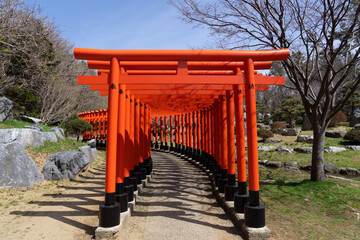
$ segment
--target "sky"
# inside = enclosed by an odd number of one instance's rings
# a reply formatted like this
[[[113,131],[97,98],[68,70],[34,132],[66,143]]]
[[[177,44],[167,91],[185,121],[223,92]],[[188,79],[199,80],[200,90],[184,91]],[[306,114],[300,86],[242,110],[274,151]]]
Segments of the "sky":
[[[62,37],[66,39],[76,47],[106,49],[179,49],[202,48],[212,42],[207,27],[200,27],[194,28],[192,24],[182,22],[179,18],[180,14],[175,8],[167,3],[167,0],[61,0],[24,0],[28,5],[40,4],[42,10],[42,14],[52,19],[61,32]]]

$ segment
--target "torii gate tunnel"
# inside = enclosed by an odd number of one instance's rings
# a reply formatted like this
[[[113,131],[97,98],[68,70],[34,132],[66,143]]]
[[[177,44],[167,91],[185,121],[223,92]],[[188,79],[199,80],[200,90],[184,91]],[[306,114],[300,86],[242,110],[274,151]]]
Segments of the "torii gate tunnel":
[[[245,224],[249,227],[260,228],[265,226],[265,206],[259,202],[259,186],[256,107],[255,91],[267,91],[269,85],[284,85],[284,77],[259,75],[256,70],[269,69],[273,61],[287,60],[289,49],[251,51],[233,50],[106,50],[75,48],[73,53],[77,59],[87,60],[88,67],[98,71],[98,76],[78,76],[78,84],[89,84],[91,90],[100,91],[100,95],[108,95],[108,109],[78,114],[83,118],[92,123],[95,127],[92,133],[85,133],[84,137],[106,142],[106,163],[105,202],[100,204],[99,217],[99,227],[112,227],[120,224],[120,212],[127,211],[127,202],[133,200],[133,192],[137,189],[136,185],[152,171],[151,148],[166,150],[194,159],[213,174],[219,193],[225,193],[226,201],[234,201],[235,211],[245,215]],[[243,101],[245,97],[246,114],[247,150],[248,162],[246,166],[245,134]],[[237,158],[237,178],[236,176],[235,153]],[[236,135],[235,132],[234,119],[236,124]]]

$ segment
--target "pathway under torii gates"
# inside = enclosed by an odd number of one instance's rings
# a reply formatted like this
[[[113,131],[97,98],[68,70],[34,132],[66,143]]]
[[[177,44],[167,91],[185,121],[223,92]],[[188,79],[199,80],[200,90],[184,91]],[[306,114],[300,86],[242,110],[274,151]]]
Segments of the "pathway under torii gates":
[[[110,228],[120,224],[120,212],[127,211],[127,203],[133,200],[133,192],[137,189],[136,185],[152,172],[151,144],[153,140],[153,147],[178,153],[185,157],[193,159],[209,170],[214,177],[219,192],[224,193],[226,201],[234,201],[235,211],[244,213],[246,227],[261,228],[265,226],[265,206],[259,202],[259,187],[255,90],[266,91],[269,85],[284,85],[284,77],[271,77],[258,74],[256,70],[269,69],[273,61],[285,60],[290,53],[287,49],[255,51],[227,50],[107,50],[75,48],[73,53],[77,59],[87,60],[88,67],[98,71],[98,76],[78,76],[78,84],[90,84],[90,90],[100,91],[100,95],[108,95],[108,109],[78,115],[94,124],[94,130],[88,137],[106,142],[106,165],[105,198],[99,209],[99,227]],[[243,98],[246,106],[247,147],[248,163],[246,161]],[[236,135],[237,175],[235,163],[235,137]],[[237,127],[235,135],[234,119]],[[170,147],[168,142],[170,136]]]

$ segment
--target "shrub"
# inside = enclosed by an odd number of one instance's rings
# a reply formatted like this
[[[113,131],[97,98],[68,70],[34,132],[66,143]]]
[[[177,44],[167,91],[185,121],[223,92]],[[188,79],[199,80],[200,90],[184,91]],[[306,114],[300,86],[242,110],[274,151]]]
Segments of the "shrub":
[[[349,141],[355,144],[360,144],[360,129],[356,130],[352,130],[345,134],[344,139]]]
[[[65,129],[67,134],[73,134],[77,136],[77,142],[79,139],[80,135],[82,135],[85,131],[89,131],[92,130],[92,126],[86,121],[82,119],[74,119],[72,120],[71,120],[65,124]]]
[[[274,122],[271,126],[271,129],[273,133],[280,133],[282,129],[285,129],[286,128],[286,124],[285,123],[280,121],[278,121]]]
[[[274,136],[273,132],[269,130],[265,129],[262,129],[258,130],[258,136],[262,138],[263,138],[264,142],[267,138],[270,138]]]
[[[335,115],[332,119],[329,124],[329,127],[335,127],[338,123],[342,122],[346,122],[347,120],[347,116],[341,111],[339,111],[339,112],[335,114]]]

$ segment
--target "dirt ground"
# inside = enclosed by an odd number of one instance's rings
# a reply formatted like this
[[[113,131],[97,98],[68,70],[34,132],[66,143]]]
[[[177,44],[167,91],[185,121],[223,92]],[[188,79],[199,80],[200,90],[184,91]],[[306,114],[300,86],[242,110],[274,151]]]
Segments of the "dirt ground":
[[[187,163],[167,154],[167,158],[155,153],[155,171],[156,178],[138,199],[133,215],[123,231],[119,234],[118,239],[130,239],[134,240],[151,239],[241,239],[238,232],[211,195],[210,187],[205,176]],[[24,188],[0,189],[0,239],[22,239],[26,240],[43,239],[61,240],[72,239],[93,239],[94,232],[98,224],[98,204],[103,201],[104,181],[104,159],[100,159],[95,166],[90,167],[87,171],[80,174],[75,180],[67,181],[45,181],[34,186]],[[196,171],[192,176],[191,171]]]

